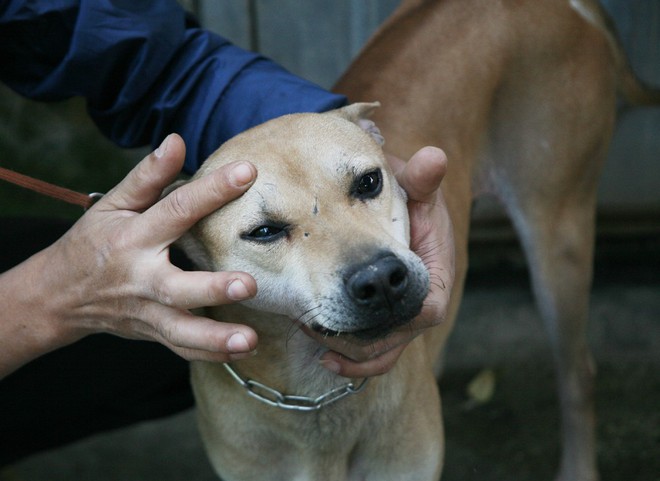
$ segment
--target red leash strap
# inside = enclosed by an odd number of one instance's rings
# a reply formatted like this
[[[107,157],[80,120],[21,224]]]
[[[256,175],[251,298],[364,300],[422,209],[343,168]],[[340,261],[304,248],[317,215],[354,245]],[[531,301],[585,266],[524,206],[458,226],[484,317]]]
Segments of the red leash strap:
[[[83,207],[84,209],[88,209],[102,194],[89,194],[89,195],[77,192],[43,181],[0,167],[0,179],[1,179],[50,197]]]

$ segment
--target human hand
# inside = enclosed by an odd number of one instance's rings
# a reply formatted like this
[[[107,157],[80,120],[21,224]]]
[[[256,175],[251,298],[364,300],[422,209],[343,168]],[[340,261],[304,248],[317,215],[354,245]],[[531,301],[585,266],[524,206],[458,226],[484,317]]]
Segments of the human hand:
[[[228,361],[247,356],[256,347],[257,334],[247,326],[223,323],[194,315],[189,310],[199,307],[229,303],[250,298],[256,294],[256,282],[249,274],[238,272],[184,272],[170,263],[169,246],[199,220],[245,192],[256,178],[256,169],[249,163],[235,163],[177,189],[160,200],[164,188],[173,182],[181,169],[185,155],[183,140],[177,135],[170,135],[156,151],[143,159],[120,184],[102,198],[60,239],[47,250],[50,264],[47,273],[58,288],[50,292],[54,310],[53,319],[59,326],[61,339],[69,343],[91,333],[106,332],[127,338],[158,341],[188,360]]]
[[[346,377],[368,377],[385,373],[392,368],[409,342],[426,329],[440,323],[446,318],[454,275],[454,241],[451,223],[445,202],[440,189],[440,184],[446,172],[447,158],[443,151],[434,147],[425,147],[414,154],[407,163],[393,156],[388,156],[388,160],[395,171],[397,179],[408,195],[408,207],[410,220],[411,248],[422,259],[430,274],[430,291],[424,303],[422,311],[411,323],[396,330],[385,338],[374,343],[364,344],[353,343],[341,337],[329,338],[315,337],[331,350],[322,356],[321,363],[330,370]]]

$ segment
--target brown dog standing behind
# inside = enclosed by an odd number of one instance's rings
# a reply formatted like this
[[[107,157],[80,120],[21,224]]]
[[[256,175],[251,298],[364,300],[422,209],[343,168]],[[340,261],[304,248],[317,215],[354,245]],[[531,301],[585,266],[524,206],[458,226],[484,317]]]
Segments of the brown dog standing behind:
[[[456,246],[456,271],[449,321],[427,337],[432,352],[438,355],[450,330],[460,302],[467,265],[467,245],[473,198],[490,193],[502,202],[516,229],[528,259],[534,292],[553,347],[561,406],[562,452],[559,481],[595,481],[598,477],[596,466],[595,421],[592,396],[594,368],[585,339],[592,269],[597,185],[614,124],[617,90],[632,104],[660,104],[660,93],[645,89],[632,74],[601,7],[594,0],[406,0],[371,41],[335,87],[354,101],[377,98],[384,106],[373,116],[388,142],[388,151],[405,159],[423,145],[438,145],[447,153],[450,168],[442,186],[454,228]]]

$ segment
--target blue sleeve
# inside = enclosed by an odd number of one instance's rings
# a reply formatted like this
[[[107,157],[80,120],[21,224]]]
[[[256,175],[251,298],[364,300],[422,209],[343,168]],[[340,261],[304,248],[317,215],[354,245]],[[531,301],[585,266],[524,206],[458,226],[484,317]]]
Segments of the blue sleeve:
[[[198,27],[174,0],[6,0],[0,6],[0,80],[24,96],[42,100],[57,100],[77,96],[86,97],[89,114],[103,133],[120,146],[131,147],[149,144],[156,146],[169,133],[178,132],[187,144],[186,170],[192,171],[224,141],[242,131],[272,118],[292,112],[324,111],[344,105],[346,100],[292,74],[260,55],[240,49],[221,37]]]

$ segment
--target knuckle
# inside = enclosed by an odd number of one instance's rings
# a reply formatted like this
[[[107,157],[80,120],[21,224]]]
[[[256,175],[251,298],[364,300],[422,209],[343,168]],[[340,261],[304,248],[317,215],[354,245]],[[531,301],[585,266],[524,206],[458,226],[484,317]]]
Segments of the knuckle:
[[[166,278],[158,285],[153,288],[154,296],[157,301],[161,304],[170,307],[174,307],[176,303],[175,298],[172,287],[172,283]]]
[[[226,296],[225,292],[224,287],[217,283],[212,283],[207,286],[204,296],[205,295],[204,299],[205,303],[209,305],[224,304],[226,301]]]
[[[114,254],[127,252],[135,248],[136,241],[134,232],[130,229],[124,228],[118,228],[110,231],[107,238],[106,249]]]
[[[182,348],[187,347],[182,344],[179,334],[180,333],[176,322],[160,321],[156,324],[155,329],[161,337],[174,346]]]
[[[153,176],[153,172],[150,167],[150,163],[143,161],[138,163],[136,167],[132,173],[135,181],[135,185],[146,185],[151,184]]]
[[[182,189],[177,189],[170,193],[166,198],[166,207],[168,211],[168,215],[175,221],[183,221],[187,220],[191,217],[191,213],[194,209],[195,202],[193,197],[186,189],[180,188]]]
[[[149,281],[151,282],[151,292],[157,302],[168,307],[184,309],[188,308],[190,303],[188,289],[186,289],[186,279],[181,274],[169,269],[164,270],[157,270],[153,272]]]

